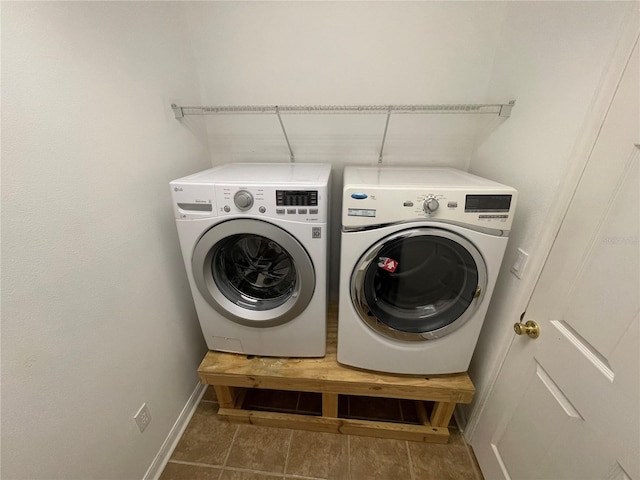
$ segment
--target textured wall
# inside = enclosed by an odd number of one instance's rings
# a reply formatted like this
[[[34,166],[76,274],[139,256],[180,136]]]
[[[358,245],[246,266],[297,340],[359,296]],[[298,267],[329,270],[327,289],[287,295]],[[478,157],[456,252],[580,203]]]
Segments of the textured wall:
[[[127,479],[142,478],[197,383],[195,370],[205,350],[196,318],[177,241],[168,188],[169,180],[207,167],[210,163],[203,121],[176,122],[169,106],[172,100],[198,104],[200,97],[180,6],[164,3],[53,3],[2,3],[2,479]],[[131,418],[144,401],[149,406],[153,421],[142,435]]]

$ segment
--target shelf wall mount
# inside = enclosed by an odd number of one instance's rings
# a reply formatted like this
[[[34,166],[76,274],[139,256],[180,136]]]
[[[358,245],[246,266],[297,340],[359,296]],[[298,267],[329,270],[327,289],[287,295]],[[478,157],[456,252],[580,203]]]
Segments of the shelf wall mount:
[[[376,105],[333,105],[329,106],[315,105],[290,105],[286,106],[272,105],[218,106],[181,106],[174,104],[170,105],[177,120],[190,115],[241,115],[245,114],[274,115],[278,118],[290,155],[290,161],[294,163],[295,157],[281,115],[318,114],[350,114],[354,115],[371,114],[386,115],[386,121],[378,159],[378,164],[382,163],[384,147],[391,114],[483,114],[496,115],[502,118],[509,118],[516,102],[513,100],[505,104],[452,104]]]

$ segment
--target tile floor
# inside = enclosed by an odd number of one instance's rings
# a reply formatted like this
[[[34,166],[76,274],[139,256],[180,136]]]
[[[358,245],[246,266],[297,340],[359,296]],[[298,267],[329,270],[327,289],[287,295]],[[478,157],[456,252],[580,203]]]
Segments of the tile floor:
[[[449,444],[443,445],[386,439],[233,424],[220,419],[217,415],[218,406],[212,388],[209,387],[164,470],[159,480],[274,480],[278,479],[321,480],[483,480],[470,448],[457,429],[453,427]],[[403,402],[359,397],[341,398],[339,411],[353,418],[383,417],[392,420],[399,418],[408,423],[417,421],[411,402]],[[304,412],[308,414],[319,414],[320,399],[312,394],[251,390],[253,396],[247,395],[244,406],[256,409],[265,408],[287,412]]]

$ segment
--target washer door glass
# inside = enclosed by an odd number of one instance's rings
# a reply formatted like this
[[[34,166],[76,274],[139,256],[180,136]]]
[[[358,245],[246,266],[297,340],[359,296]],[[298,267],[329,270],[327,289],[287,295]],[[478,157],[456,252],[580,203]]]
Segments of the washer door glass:
[[[291,255],[278,243],[264,236],[252,234],[237,234],[217,243],[212,257],[211,268],[214,280],[219,290],[230,300],[235,304],[251,310],[268,310],[281,305],[289,299],[295,290],[297,279],[295,264]]]
[[[480,296],[486,285],[486,268],[481,255],[472,243],[462,237],[449,231],[432,228],[405,230],[388,237],[370,248],[357,265],[352,278],[352,298],[356,308],[365,322],[376,330],[389,337],[407,340],[426,340],[441,337],[462,326],[472,315],[480,303]]]
[[[315,290],[315,271],[311,258],[300,242],[285,230],[268,222],[251,219],[233,219],[221,223],[208,230],[196,244],[192,258],[192,269],[193,279],[200,294],[211,307],[228,319],[244,325],[255,327],[267,327],[283,324],[295,318],[307,307]]]

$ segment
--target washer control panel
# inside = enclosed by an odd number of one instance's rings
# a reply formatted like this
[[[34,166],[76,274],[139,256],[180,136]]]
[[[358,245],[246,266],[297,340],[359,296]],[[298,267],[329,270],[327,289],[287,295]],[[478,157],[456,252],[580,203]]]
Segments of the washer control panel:
[[[326,189],[285,189],[276,187],[226,186],[217,185],[215,189],[215,202],[218,206],[217,215],[228,215],[249,214],[269,218],[279,218],[293,221],[308,222],[326,222],[326,207],[323,208],[323,201],[326,201]]]

